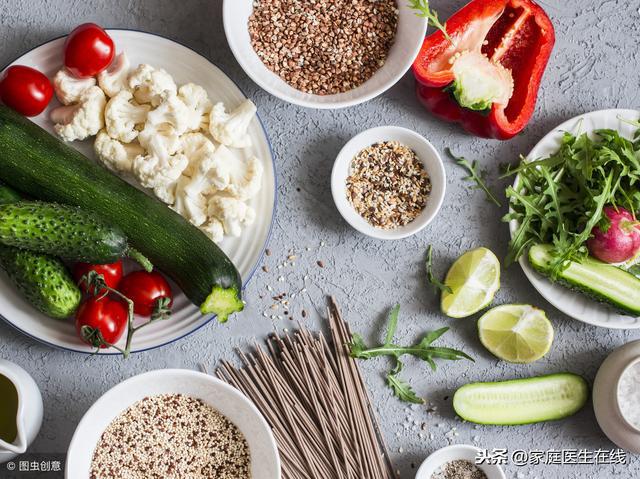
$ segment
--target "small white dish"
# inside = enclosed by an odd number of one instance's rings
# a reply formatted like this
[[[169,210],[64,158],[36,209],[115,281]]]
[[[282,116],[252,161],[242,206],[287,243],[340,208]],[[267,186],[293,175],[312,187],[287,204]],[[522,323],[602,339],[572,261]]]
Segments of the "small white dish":
[[[537,291],[550,303],[558,309],[569,316],[580,321],[597,326],[614,329],[640,329],[640,319],[618,313],[612,308],[604,304],[600,304],[581,293],[573,291],[558,284],[552,282],[535,271],[530,265],[525,254],[519,261],[524,273]],[[610,109],[587,113],[573,118],[561,124],[546,135],[531,151],[527,157],[529,161],[546,157],[558,151],[564,132],[576,133],[581,132],[591,133],[598,129],[616,129],[625,137],[631,139],[637,128],[630,125],[622,120],[626,119],[637,120],[640,112],[636,110],[624,109]],[[513,219],[509,224],[511,236],[515,234],[519,223]],[[521,179],[517,175],[513,188],[517,189]]]
[[[332,172],[331,183],[332,195],[337,208],[342,216],[353,228],[366,235],[374,238],[386,240],[402,239],[413,235],[426,227],[435,217],[439,211],[444,200],[446,189],[446,174],[442,160],[438,152],[430,142],[416,132],[405,128],[394,126],[383,126],[364,131],[353,138],[342,148],[335,161]],[[421,161],[431,180],[432,189],[426,205],[421,214],[413,221],[405,226],[390,230],[377,228],[368,223],[354,208],[348,199],[346,193],[346,181],[349,175],[352,161],[357,154],[364,149],[376,143],[395,140],[413,150]]]
[[[620,378],[627,369],[640,361],[640,339],[628,343],[613,351],[605,360],[600,367],[594,381],[593,390],[593,405],[596,418],[601,429],[616,445],[635,454],[640,454],[640,430],[629,423],[624,417],[620,409],[618,398],[618,389]]]
[[[426,458],[419,468],[414,479],[431,479],[432,475],[443,465],[454,460],[465,460],[475,464],[478,468],[484,472],[488,479],[505,479],[506,477],[502,469],[499,465],[487,464],[476,464],[476,458],[481,449],[470,445],[452,445],[439,449]]]
[[[280,479],[280,461],[276,443],[269,426],[261,414],[252,402],[236,389],[210,375],[194,371],[177,369],[167,369],[148,372],[125,380],[108,391],[89,409],[80,422],[72,438],[68,451],[65,472],[66,479],[88,479],[94,450],[104,431],[116,417],[136,402],[148,396],[178,393],[200,399],[217,410],[235,424],[246,438],[251,453],[251,479]]]
[[[249,18],[253,10],[254,0],[225,0],[223,6],[223,19],[226,38],[236,59],[247,75],[264,90],[285,101],[305,107],[321,109],[336,109],[356,105],[378,96],[394,85],[409,70],[421,47],[426,34],[427,20],[416,15],[416,11],[408,6],[408,2],[401,0],[397,2],[399,17],[397,33],[385,64],[365,83],[350,91],[332,95],[313,95],[295,89],[266,67],[252,47],[248,27]]]

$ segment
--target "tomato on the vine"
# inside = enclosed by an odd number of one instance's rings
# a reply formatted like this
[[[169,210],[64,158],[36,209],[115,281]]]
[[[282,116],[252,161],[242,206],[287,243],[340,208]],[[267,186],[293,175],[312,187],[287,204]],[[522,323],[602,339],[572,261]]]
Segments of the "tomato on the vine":
[[[95,347],[106,348],[114,344],[123,336],[128,324],[128,307],[121,301],[113,299],[108,296],[103,297],[91,297],[81,304],[76,313],[75,327],[78,335],[85,342]]]
[[[49,79],[41,72],[33,68],[21,65],[9,66],[0,79],[0,99],[4,104],[25,116],[35,116],[41,113],[48,105],[53,95],[53,87]]]
[[[107,264],[76,263],[74,266],[73,271],[74,278],[84,293],[88,292],[87,285],[82,280],[91,270],[103,276],[106,286],[110,288],[117,289],[120,282],[123,276],[123,265],[122,260],[118,260],[118,262]],[[91,294],[95,293],[92,290]]]
[[[115,46],[111,37],[99,26],[93,23],[85,23],[75,28],[68,36],[65,42],[64,63],[71,74],[78,78],[87,78],[95,76],[110,65],[115,55]]]
[[[151,316],[156,310],[161,299],[165,298],[169,301],[165,308],[170,308],[173,298],[171,288],[169,284],[161,274],[157,272],[147,272],[140,270],[128,274],[121,280],[118,290],[125,296],[134,302],[134,313],[144,316]]]

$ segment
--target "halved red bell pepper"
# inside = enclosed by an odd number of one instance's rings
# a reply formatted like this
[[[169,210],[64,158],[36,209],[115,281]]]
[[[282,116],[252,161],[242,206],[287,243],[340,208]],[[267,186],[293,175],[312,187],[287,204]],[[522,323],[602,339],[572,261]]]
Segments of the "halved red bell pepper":
[[[438,31],[427,37],[413,66],[413,71],[417,81],[417,94],[424,105],[437,116],[446,120],[460,123],[467,131],[479,136],[504,140],[511,138],[523,130],[533,114],[541,80],[555,42],[555,35],[553,25],[544,10],[532,0],[473,0],[453,15],[446,23],[446,30],[452,42],[447,39],[442,31]],[[511,72],[513,79],[513,94],[506,105],[493,104],[489,110],[481,112],[461,107],[447,88],[455,81],[452,65],[456,54],[469,51],[481,52],[492,62],[499,64]]]

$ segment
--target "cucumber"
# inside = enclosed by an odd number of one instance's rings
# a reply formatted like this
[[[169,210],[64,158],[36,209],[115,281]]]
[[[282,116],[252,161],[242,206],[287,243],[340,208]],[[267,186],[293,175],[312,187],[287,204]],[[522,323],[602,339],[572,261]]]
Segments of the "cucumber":
[[[640,316],[640,278],[619,268],[600,261],[591,257],[587,257],[580,263],[572,261],[561,273],[558,281],[569,288],[582,292],[597,301],[606,303],[613,306],[622,313],[634,316]],[[533,245],[529,251],[529,261],[533,268],[545,275],[549,274],[548,267],[552,259],[552,245]]]
[[[242,310],[241,290],[242,286],[240,275],[231,261],[204,233],[159,201],[132,186],[62,142],[32,122],[7,107],[0,105],[0,179],[16,189],[37,199],[80,207],[121,228],[128,238],[129,242],[151,260],[155,266],[172,278],[192,302],[199,306],[203,314],[215,313],[222,323],[230,314]]]
[[[58,319],[63,319],[72,315],[76,310],[81,300],[81,292],[73,280],[65,266],[59,259],[49,256],[8,246],[0,245],[0,269],[4,270],[10,280],[25,299],[37,309],[47,316]],[[0,183],[0,204],[15,202],[21,199],[19,194]]]
[[[123,231],[102,221],[78,208],[51,203],[20,201],[22,202],[0,205],[0,244],[57,256],[65,260],[101,264],[113,263],[128,253],[127,238]]]
[[[490,383],[473,383],[465,385],[456,391],[453,400],[454,411],[462,418],[473,423],[496,425],[520,425],[561,419],[573,415],[583,407],[588,397],[588,387],[586,381],[580,376],[570,373],[559,373],[544,376]]]

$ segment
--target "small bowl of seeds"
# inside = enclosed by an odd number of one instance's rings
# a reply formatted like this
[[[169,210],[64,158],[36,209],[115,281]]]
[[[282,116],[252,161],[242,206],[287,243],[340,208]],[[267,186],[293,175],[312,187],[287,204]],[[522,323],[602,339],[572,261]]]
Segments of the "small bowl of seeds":
[[[415,479],[507,479],[501,467],[496,464],[490,464],[491,461],[485,461],[479,460],[481,451],[479,448],[469,445],[452,445],[439,449],[428,456],[418,469]]]
[[[419,52],[426,33],[427,19],[421,16],[403,0],[225,0],[223,6],[223,22],[228,43],[236,59],[247,75],[264,90],[285,101],[310,108],[328,109],[341,108],[361,103],[380,95],[396,83],[408,71]]]
[[[443,202],[446,189],[446,175],[441,157],[432,144],[418,133],[402,127],[384,126],[364,131],[353,138],[343,147],[334,163],[331,182],[333,198],[337,208],[347,223],[363,234],[379,239],[391,240],[409,237],[424,229],[437,215]]]

